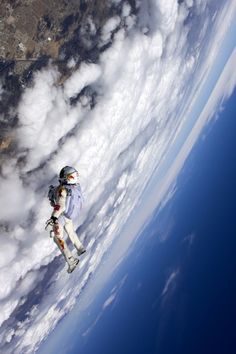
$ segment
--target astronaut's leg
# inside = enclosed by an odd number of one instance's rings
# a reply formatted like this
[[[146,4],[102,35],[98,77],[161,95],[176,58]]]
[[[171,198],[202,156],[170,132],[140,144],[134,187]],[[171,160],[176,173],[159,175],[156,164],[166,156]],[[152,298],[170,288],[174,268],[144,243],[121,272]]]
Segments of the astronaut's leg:
[[[79,239],[74,229],[74,226],[72,220],[65,217],[65,223],[64,227],[67,234],[74,246],[77,250],[77,254],[80,256],[81,255],[86,251],[83,245]]]
[[[60,251],[64,257],[68,265],[68,269],[67,272],[70,273],[74,270],[79,261],[77,258],[74,258],[69,249],[66,243],[63,239],[63,228],[61,224],[59,223],[58,223],[53,226],[54,235],[53,239]]]

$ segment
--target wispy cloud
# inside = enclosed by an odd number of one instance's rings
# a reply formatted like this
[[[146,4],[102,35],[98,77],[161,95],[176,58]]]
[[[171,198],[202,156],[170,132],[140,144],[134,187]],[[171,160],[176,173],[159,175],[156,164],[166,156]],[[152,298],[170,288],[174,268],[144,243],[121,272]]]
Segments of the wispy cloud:
[[[167,279],[161,295],[162,297],[166,297],[170,292],[174,290],[176,283],[177,277],[179,273],[179,269],[178,269],[176,270],[175,270],[169,275]]]
[[[118,298],[119,294],[123,288],[124,285],[127,279],[128,276],[127,273],[111,291],[108,297],[105,301],[102,306],[102,308],[93,322],[83,333],[83,335],[84,337],[88,335],[93,329],[97,324],[102,317],[104,313],[105,309],[106,311],[108,307],[115,303],[117,298]]]
[[[189,248],[189,250],[192,246],[196,237],[196,234],[193,232],[189,234],[183,238],[183,242],[187,243],[187,244]]]
[[[103,309],[104,309],[111,305],[114,301],[116,297],[116,294],[114,293],[112,294],[111,294],[109,298],[105,301],[103,305]]]

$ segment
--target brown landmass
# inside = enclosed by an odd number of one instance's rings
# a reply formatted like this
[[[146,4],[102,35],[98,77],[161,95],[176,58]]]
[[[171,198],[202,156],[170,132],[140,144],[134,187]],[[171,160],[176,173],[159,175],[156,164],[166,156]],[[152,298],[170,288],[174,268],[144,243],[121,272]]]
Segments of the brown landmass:
[[[1,0],[0,5],[0,60],[15,61],[16,64],[14,70],[15,74],[21,74],[32,62],[37,60],[44,55],[56,60],[58,57],[61,45],[68,41],[72,38],[74,32],[85,20],[90,14],[100,27],[108,15],[109,9],[108,0],[91,0],[87,1],[71,0]]]

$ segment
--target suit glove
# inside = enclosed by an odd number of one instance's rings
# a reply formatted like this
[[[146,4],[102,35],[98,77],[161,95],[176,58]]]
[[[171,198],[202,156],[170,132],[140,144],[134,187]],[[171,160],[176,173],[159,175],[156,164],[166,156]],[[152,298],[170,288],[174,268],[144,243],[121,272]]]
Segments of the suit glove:
[[[58,218],[54,216],[50,216],[52,217],[48,220],[47,220],[45,228],[46,230],[48,227],[49,226],[53,226],[58,223]]]

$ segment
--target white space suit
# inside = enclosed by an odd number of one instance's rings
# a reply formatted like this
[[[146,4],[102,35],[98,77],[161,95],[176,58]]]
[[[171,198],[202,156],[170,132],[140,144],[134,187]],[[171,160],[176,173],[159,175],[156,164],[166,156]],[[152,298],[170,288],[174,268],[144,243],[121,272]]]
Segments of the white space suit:
[[[68,273],[71,273],[75,268],[79,261],[78,259],[73,256],[66,243],[63,238],[64,230],[73,244],[77,251],[78,257],[85,252],[85,250],[75,231],[73,222],[77,220],[81,211],[83,203],[83,198],[78,180],[78,172],[72,167],[66,166],[61,171],[59,177],[60,186],[50,186],[48,197],[53,207],[51,218],[46,222],[52,226],[54,241],[63,255],[68,265]]]

